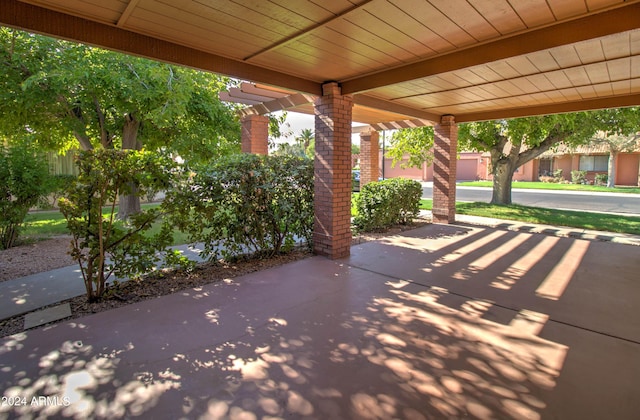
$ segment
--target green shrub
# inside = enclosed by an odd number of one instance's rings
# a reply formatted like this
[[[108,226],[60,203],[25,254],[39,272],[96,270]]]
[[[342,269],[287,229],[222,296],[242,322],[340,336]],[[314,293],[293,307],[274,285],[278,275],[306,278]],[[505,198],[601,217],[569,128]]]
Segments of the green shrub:
[[[161,212],[159,208],[148,209],[131,216],[127,222],[117,220],[115,203],[119,195],[131,193],[131,185],[136,185],[138,194],[145,194],[149,189],[170,188],[172,180],[174,163],[171,159],[147,152],[98,149],[80,153],[75,160],[80,173],[59,201],[60,209],[67,221],[67,226],[72,236],[71,255],[79,264],[86,288],[87,297],[90,302],[100,299],[106,291],[106,282],[112,273],[122,278],[133,278],[138,277],[154,269],[156,263],[161,260],[161,253],[165,252],[172,239],[168,226],[155,235],[143,235],[159,217]],[[172,250],[164,260],[172,263],[183,262]],[[104,216],[103,209],[108,203],[108,210]]]
[[[557,169],[553,171],[553,177],[556,178],[562,179],[563,177],[563,169]],[[556,182],[560,182],[559,180]]]
[[[5,249],[14,245],[19,235],[19,231],[30,208],[35,206],[44,200],[49,190],[47,180],[49,176],[48,167],[45,159],[32,148],[26,145],[6,147],[0,144],[0,215],[0,249]]]
[[[574,170],[572,170],[571,173],[572,183],[577,184],[585,184],[586,182],[586,171]]]
[[[383,229],[396,224],[407,224],[419,213],[419,205],[422,194],[422,187],[419,182],[401,178],[396,178],[369,183],[362,187],[360,193],[355,201],[357,215],[354,219],[354,224],[359,230],[368,231],[379,229]]]
[[[168,221],[187,234],[192,242],[204,242],[203,256],[233,258],[243,254],[271,255],[292,249],[297,239],[305,239],[308,245],[312,247],[313,219],[313,164],[312,160],[291,156],[267,156],[240,154],[223,158],[207,166],[196,169],[188,181],[179,188],[166,194],[165,203],[172,211]]]
[[[608,181],[608,174],[596,174],[595,177],[594,181],[596,185],[607,185]]]

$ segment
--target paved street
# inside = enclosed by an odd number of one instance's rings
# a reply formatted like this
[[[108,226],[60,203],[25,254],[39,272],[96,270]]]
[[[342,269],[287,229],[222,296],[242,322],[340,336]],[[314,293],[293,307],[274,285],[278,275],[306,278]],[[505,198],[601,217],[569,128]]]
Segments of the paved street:
[[[640,195],[634,194],[608,193],[588,193],[568,191],[556,191],[512,189],[512,200],[514,204],[518,204],[538,207],[602,212],[627,214],[640,216]],[[471,201],[490,202],[492,193],[491,188],[466,187],[457,186],[457,201]],[[423,183],[423,198],[432,199],[432,183]]]

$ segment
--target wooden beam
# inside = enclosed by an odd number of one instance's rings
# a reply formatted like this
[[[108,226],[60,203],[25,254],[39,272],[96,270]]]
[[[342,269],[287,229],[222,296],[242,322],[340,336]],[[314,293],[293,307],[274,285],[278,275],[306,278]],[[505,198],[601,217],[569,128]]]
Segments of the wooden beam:
[[[124,11],[118,20],[117,25],[119,27],[124,27],[127,21],[131,15],[133,11],[137,6],[140,0],[130,0],[126,7]]]
[[[433,121],[440,121],[440,115],[406,106],[389,101],[362,94],[353,95],[354,100],[354,104],[407,116],[408,117],[416,119],[423,119]]]
[[[88,20],[14,0],[2,0],[0,11],[0,25],[6,26],[92,45],[161,61],[252,81],[279,86],[296,91],[317,95],[321,95],[321,84],[310,80],[244,63],[239,61],[201,51],[181,45],[132,32],[116,27]]]
[[[260,55],[278,48],[291,43],[307,35],[311,32],[326,26],[332,22],[333,22],[365,7],[366,5],[375,0],[364,0],[361,4],[353,5],[340,13],[333,15],[327,19],[303,29],[291,36],[281,40],[266,47],[244,58],[244,61],[248,61]]]
[[[640,94],[631,94],[603,98],[589,99],[570,102],[523,107],[462,114],[457,114],[455,117],[457,123],[505,119],[574,112],[612,108],[640,106]]]
[[[483,64],[547,49],[640,28],[640,2],[626,3],[618,8],[610,10],[503,38],[399,67],[341,82],[343,94],[354,94],[393,84],[400,83]]]
[[[244,108],[239,112],[241,116],[248,115],[264,115],[269,113],[291,109],[314,102],[317,97],[315,95],[299,94],[294,94],[281,98],[277,98],[270,101],[254,105],[248,108]]]

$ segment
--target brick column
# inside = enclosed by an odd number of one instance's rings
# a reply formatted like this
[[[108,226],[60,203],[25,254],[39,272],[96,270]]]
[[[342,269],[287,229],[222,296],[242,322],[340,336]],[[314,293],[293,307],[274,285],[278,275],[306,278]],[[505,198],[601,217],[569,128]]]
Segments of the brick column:
[[[379,175],[379,132],[371,130],[373,131],[361,133],[360,138],[360,187],[361,187],[372,181],[378,181]]]
[[[267,116],[257,115],[245,115],[241,121],[242,126],[241,135],[241,149],[243,153],[261,154],[266,155],[268,154],[268,139],[269,119]]]
[[[353,98],[342,95],[340,87],[336,82],[323,84],[323,95],[317,99],[314,105],[315,115],[314,206],[314,252],[335,259],[349,256],[351,243],[351,217],[350,213],[351,191],[351,129]]]
[[[434,133],[434,161],[433,166],[434,170],[433,193],[433,222],[446,224],[455,222],[456,178],[457,154],[457,127],[454,116],[446,115],[441,118],[441,122],[435,126]]]

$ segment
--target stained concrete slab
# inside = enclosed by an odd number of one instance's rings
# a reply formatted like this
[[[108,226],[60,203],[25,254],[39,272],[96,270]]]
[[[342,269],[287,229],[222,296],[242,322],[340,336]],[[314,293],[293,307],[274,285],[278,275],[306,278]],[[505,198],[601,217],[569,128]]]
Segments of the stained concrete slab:
[[[640,409],[638,382],[640,375],[640,343],[633,334],[637,318],[625,319],[627,307],[615,304],[599,314],[604,324],[626,323],[610,333],[599,332],[595,316],[586,316],[580,325],[569,323],[593,309],[593,303],[573,288],[587,288],[606,302],[618,302],[621,295],[634,304],[640,288],[637,282],[621,281],[593,290],[603,270],[623,280],[638,270],[640,247],[618,259],[595,259],[579,240],[567,239],[570,243],[540,242],[495,229],[478,230],[434,225],[377,242],[352,247],[352,257],[335,262],[318,256],[249,275],[33,331],[0,340],[0,387],[6,395],[59,397],[60,405],[0,407],[0,416],[104,417],[191,418],[463,418],[602,418],[635,419]],[[557,295],[559,300],[545,306],[537,290],[549,273],[580,272],[580,278],[572,275],[562,291],[545,285],[545,296]],[[560,309],[566,294],[575,315]],[[539,256],[547,256],[554,263],[540,263]],[[610,257],[614,248],[597,249]],[[573,258],[575,250],[585,251],[582,258]]]
[[[24,328],[25,330],[29,329],[52,322],[60,320],[71,316],[71,309],[69,303],[64,304],[51,307],[38,311],[26,314],[24,318]]]

